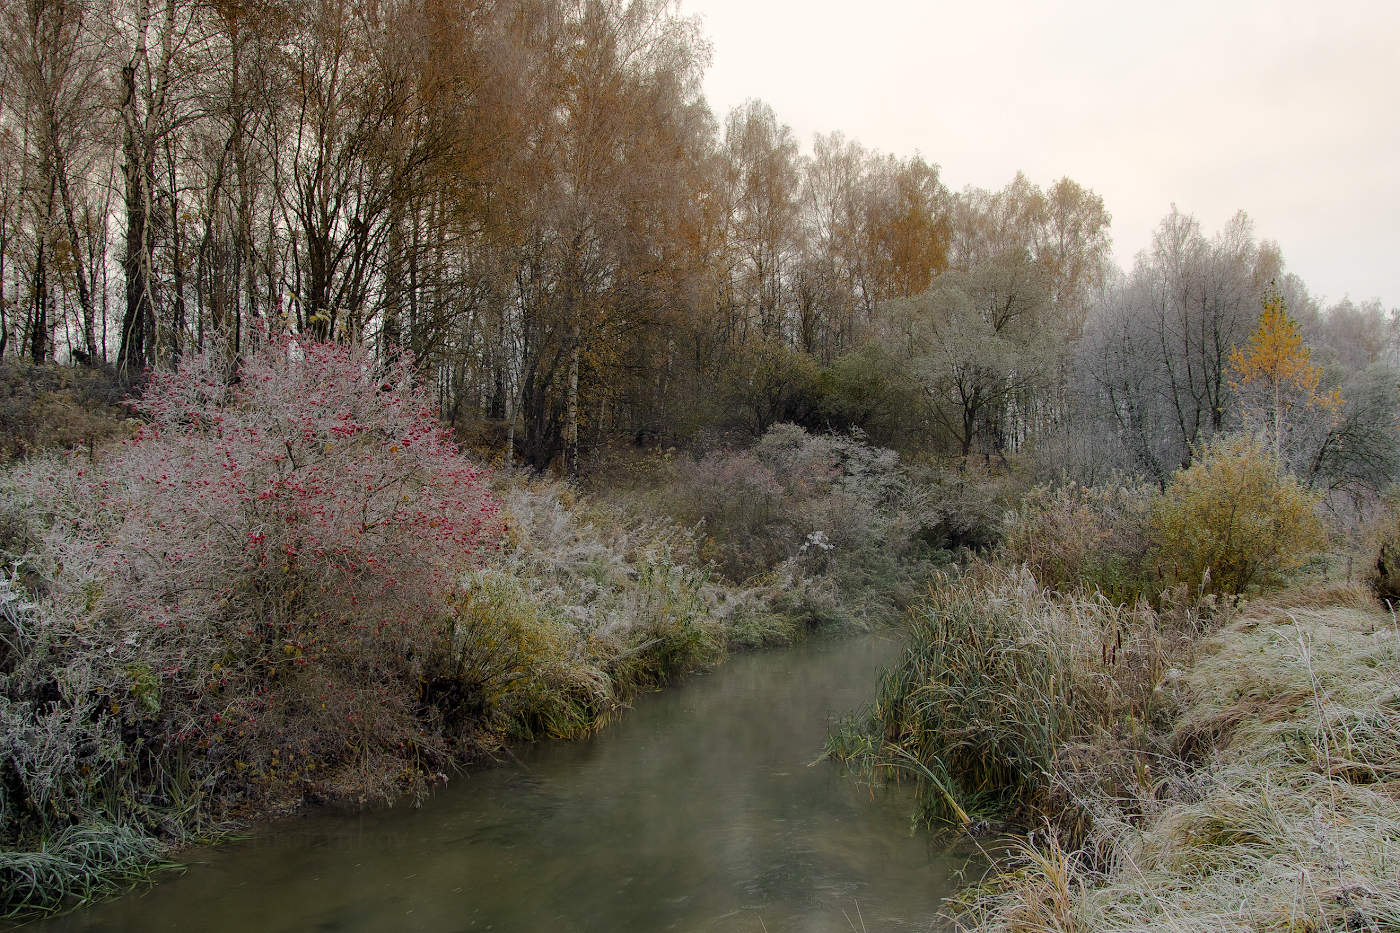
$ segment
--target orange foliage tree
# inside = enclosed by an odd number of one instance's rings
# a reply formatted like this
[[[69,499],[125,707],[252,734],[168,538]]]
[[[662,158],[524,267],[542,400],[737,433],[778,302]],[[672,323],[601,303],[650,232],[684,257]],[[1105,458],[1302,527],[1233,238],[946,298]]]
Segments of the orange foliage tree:
[[[1338,390],[1319,393],[1320,370],[1310,362],[1310,350],[1304,345],[1298,324],[1288,316],[1283,298],[1275,293],[1264,300],[1259,323],[1245,347],[1232,349],[1229,359],[1230,384],[1243,396],[1246,422],[1261,412],[1269,417],[1274,457],[1281,460],[1286,416],[1296,408],[1308,408],[1330,417],[1340,408],[1342,401]]]

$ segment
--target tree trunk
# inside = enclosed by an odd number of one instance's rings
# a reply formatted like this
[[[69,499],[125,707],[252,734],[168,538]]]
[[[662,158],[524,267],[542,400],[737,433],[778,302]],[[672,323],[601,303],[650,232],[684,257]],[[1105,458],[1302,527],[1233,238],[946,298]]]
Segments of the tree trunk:
[[[175,156],[171,140],[167,136],[166,151],[168,166],[168,177],[171,195],[169,202],[170,241],[172,253],[173,304],[171,311],[169,329],[169,354],[171,360],[178,360],[182,351],[186,319],[184,261],[181,249],[181,240],[177,176]]]
[[[508,386],[505,395],[505,417],[507,428],[506,448],[504,461],[504,465],[507,470],[513,469],[515,456],[516,415],[515,394]]]
[[[565,459],[566,475],[573,480],[577,480],[579,476],[578,455],[579,451],[578,432],[579,413],[578,408],[578,391],[580,352],[580,329],[576,320],[571,329],[571,342],[566,409],[565,436]]]
[[[95,312],[91,289],[87,278],[88,268],[84,262],[80,261],[79,236],[70,188],[65,170],[56,164],[55,173],[72,251],[77,292],[81,314],[84,348],[91,359],[96,360],[98,356],[95,322]]]
[[[47,354],[46,349],[48,286],[46,246],[48,238],[45,230],[38,239],[36,254],[32,304],[27,337],[32,361],[37,364],[45,362]]]
[[[125,251],[123,266],[126,282],[126,300],[117,365],[121,371],[145,369],[149,364],[148,349],[153,337],[150,331],[154,316],[151,306],[150,267],[148,251],[149,237],[149,184],[154,173],[149,163],[149,153],[138,138],[138,119],[136,111],[136,65],[128,64],[123,68],[124,156],[125,205],[127,221]]]

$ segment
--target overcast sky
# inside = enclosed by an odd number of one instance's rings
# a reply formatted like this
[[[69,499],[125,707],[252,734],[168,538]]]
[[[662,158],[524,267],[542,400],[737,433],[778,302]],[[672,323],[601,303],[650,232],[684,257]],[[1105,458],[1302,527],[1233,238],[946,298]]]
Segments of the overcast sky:
[[[1126,269],[1172,204],[1196,216],[1212,235],[1240,208],[1252,216],[1257,236],[1279,241],[1288,265],[1321,300],[1380,298],[1387,307],[1400,306],[1400,2],[1192,0],[1186,2],[970,0],[952,3],[888,0],[682,0],[682,13],[700,15],[714,51],[705,90],[718,119],[749,96],[766,100],[809,150],[812,133],[839,130],[870,148],[936,161],[949,188],[1002,187],[1020,170],[1042,187],[1066,175],[1101,194],[1111,214],[1115,254]]]

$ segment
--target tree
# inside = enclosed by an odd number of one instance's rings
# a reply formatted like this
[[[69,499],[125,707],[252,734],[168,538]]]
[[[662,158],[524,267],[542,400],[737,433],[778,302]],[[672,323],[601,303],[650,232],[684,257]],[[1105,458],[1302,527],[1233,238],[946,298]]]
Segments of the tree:
[[[119,110],[122,127],[123,191],[125,214],[125,240],[122,262],[126,288],[118,358],[119,369],[145,369],[173,348],[162,344],[156,300],[158,282],[155,262],[157,230],[160,226],[157,157],[169,134],[175,132],[181,92],[193,85],[192,75],[182,72],[188,43],[193,42],[198,11],[178,0],[158,0],[159,8],[153,9],[152,0],[134,0],[126,30],[131,52],[119,75]],[[173,200],[173,190],[162,193]],[[169,335],[178,342],[180,334]]]
[[[102,33],[94,28],[95,12],[89,4],[67,0],[35,0],[11,5],[0,17],[0,58],[13,90],[0,96],[7,109],[0,105],[1,132],[17,145],[22,171],[6,180],[5,202],[13,198],[27,207],[31,248],[26,344],[33,362],[42,363],[55,355],[54,332],[64,322],[57,319],[64,292],[77,295],[78,336],[71,347],[96,359],[100,354],[96,325],[96,284],[95,242],[101,238],[88,183],[108,124],[103,98],[104,54]]]
[[[1050,320],[1050,297],[1045,275],[1021,250],[1000,255],[973,271],[941,275],[935,287],[914,298],[888,304],[882,338],[889,353],[903,361],[906,374],[927,394],[936,421],[946,430],[962,456],[967,458],[980,435],[998,452],[1004,448],[1015,402],[1034,390],[1051,371],[1061,336]]]
[[[871,160],[863,179],[861,243],[862,291],[867,307],[890,298],[906,298],[927,291],[937,275],[947,269],[950,234],[947,191],[940,180],[938,168],[917,156],[905,161],[888,156]]]
[[[798,146],[789,126],[781,123],[770,106],[754,98],[730,113],[726,121],[725,138],[737,292],[751,320],[755,314],[759,330],[765,337],[785,337],[789,267],[799,239],[799,203]]]
[[[1099,195],[1064,176],[1045,192],[1020,173],[1004,188],[995,192],[971,188],[956,197],[951,208],[951,253],[953,264],[964,269],[979,266],[1005,250],[1022,249],[1046,273],[1051,299],[1073,334],[1082,329],[1085,298],[1092,287],[1102,280],[1109,256],[1111,218]]]
[[[1045,226],[1037,238],[1035,257],[1050,277],[1052,298],[1073,335],[1077,335],[1083,328],[1086,294],[1103,279],[1111,245],[1109,231],[1111,219],[1101,196],[1066,177],[1053,184],[1046,197]]]
[[[1160,483],[1166,483],[1176,469],[1189,464],[1195,448],[1224,430],[1235,414],[1237,400],[1229,372],[1229,352],[1245,340],[1258,319],[1262,270],[1278,271],[1278,256],[1255,241],[1248,218],[1240,213],[1217,236],[1206,239],[1195,219],[1174,209],[1159,225],[1150,249],[1141,254],[1130,276],[1107,283],[1087,320],[1077,353],[1092,387],[1084,399],[1111,423],[1133,469],[1145,472]]]
[[[1288,316],[1283,299],[1275,293],[1265,299],[1258,325],[1245,346],[1232,349],[1229,358],[1230,383],[1245,399],[1244,412],[1246,423],[1262,409],[1268,418],[1274,458],[1282,462],[1285,431],[1285,417],[1296,408],[1305,408],[1331,414],[1341,407],[1341,398],[1337,390],[1319,395],[1318,388],[1321,371],[1309,362],[1310,352],[1303,342],[1298,325]]]
[[[1315,316],[1314,326],[1309,330],[1306,318],[1299,317],[1307,340],[1318,351],[1323,364],[1330,358],[1351,370],[1358,371],[1378,362],[1396,362],[1397,339],[1400,335],[1400,318],[1394,310],[1387,313],[1377,299],[1357,304],[1347,299],[1326,309],[1325,315]],[[1297,308],[1290,302],[1288,306],[1296,313]]]
[[[1371,501],[1400,475],[1400,369],[1384,363],[1375,363],[1347,377],[1339,389],[1344,403],[1334,417],[1309,419],[1303,426],[1300,450],[1307,457],[1299,465],[1302,475],[1316,488],[1347,492],[1358,505]]]

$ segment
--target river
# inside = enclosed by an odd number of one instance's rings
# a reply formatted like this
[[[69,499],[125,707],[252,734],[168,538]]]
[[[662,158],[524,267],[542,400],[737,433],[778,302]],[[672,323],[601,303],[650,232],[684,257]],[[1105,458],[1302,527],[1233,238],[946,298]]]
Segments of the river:
[[[639,699],[621,719],[588,741],[535,743],[510,763],[458,777],[418,808],[403,806],[358,814],[314,813],[260,827],[248,840],[182,853],[189,870],[142,891],[38,925],[44,931],[477,931],[736,931],[809,933],[930,929],[941,898],[952,891],[959,862],[910,829],[911,798],[901,789],[873,792],[819,757],[829,725],[873,696],[878,667],[892,660],[899,648],[885,637],[866,635],[736,656],[715,670]]]

